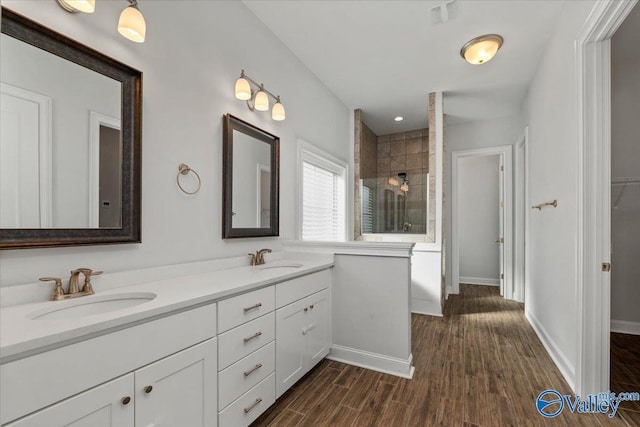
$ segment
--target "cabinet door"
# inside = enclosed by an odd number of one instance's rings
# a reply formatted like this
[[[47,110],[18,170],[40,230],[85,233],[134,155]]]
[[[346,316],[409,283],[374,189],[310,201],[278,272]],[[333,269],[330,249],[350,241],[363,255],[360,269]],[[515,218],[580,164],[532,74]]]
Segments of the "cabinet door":
[[[306,362],[306,337],[303,333],[303,327],[306,321],[308,308],[305,300],[301,300],[292,304],[286,306],[276,311],[276,398],[280,396],[304,375]]]
[[[13,423],[7,424],[6,427],[40,427],[45,426],[56,427],[60,426],[83,427],[134,427],[134,400],[132,395],[134,386],[134,374],[129,374],[79,394],[19,420]]]
[[[159,426],[206,427],[217,426],[217,342],[214,338],[163,359],[135,372],[135,385],[136,407],[135,416],[136,426]]]
[[[307,319],[305,320],[307,343],[307,365],[306,370],[309,370],[322,360],[329,352],[330,346],[330,308],[329,293],[327,289],[305,298],[308,309]]]

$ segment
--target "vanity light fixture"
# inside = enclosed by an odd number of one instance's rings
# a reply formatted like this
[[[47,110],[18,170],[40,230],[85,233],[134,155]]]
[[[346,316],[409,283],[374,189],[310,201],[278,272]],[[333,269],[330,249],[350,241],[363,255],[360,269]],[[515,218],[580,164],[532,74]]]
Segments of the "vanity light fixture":
[[[120,15],[118,25],[118,32],[126,38],[137,43],[142,43],[145,41],[146,31],[146,25],[144,17],[138,8],[137,0],[127,0],[130,4],[124,9]]]
[[[95,9],[95,0],[56,0],[59,5],[66,11],[70,13],[76,13],[80,12],[87,13],[94,13]]]
[[[464,44],[465,45],[461,48],[460,55],[469,63],[475,65],[484,64],[492,59],[503,44],[504,40],[500,35],[494,34],[487,34],[475,38]]]
[[[398,173],[398,178],[402,181],[400,186],[400,190],[404,192],[408,192],[409,190],[409,181],[407,178],[407,174],[404,172],[400,172],[402,173]]]
[[[272,108],[272,119],[276,121],[282,121],[286,119],[285,109],[278,96],[274,95],[265,88],[263,84],[259,84],[245,74],[244,70],[241,70],[241,76],[236,80],[235,87],[235,97],[240,100],[245,100],[250,110],[269,111],[269,96],[276,101]]]

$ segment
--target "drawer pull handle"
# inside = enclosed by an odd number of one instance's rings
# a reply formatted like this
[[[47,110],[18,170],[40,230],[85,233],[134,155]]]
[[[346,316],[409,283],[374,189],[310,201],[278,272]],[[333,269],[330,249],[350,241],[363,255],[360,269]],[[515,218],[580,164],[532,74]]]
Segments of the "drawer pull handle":
[[[262,335],[262,332],[256,332],[255,334],[249,337],[247,337],[243,339],[245,343],[246,343]]]
[[[252,310],[259,308],[262,306],[262,303],[258,303],[254,305],[249,307],[245,307],[243,310],[245,313]]]
[[[311,326],[310,324],[307,330],[310,331],[311,331],[316,328],[316,325],[315,324],[311,324]]]
[[[121,400],[122,405],[126,406],[127,405],[130,403],[131,399],[130,395],[125,397],[124,396]]]
[[[145,387],[144,390],[145,393],[148,394],[152,392],[153,388],[151,385],[149,385]]]
[[[249,370],[245,372],[244,371],[244,376],[247,377],[257,370],[261,368],[263,365],[260,363],[259,363]]]
[[[250,412],[250,411],[260,403],[261,403],[263,399],[261,398],[257,398],[253,404],[246,408],[244,408],[245,415],[246,414]]]

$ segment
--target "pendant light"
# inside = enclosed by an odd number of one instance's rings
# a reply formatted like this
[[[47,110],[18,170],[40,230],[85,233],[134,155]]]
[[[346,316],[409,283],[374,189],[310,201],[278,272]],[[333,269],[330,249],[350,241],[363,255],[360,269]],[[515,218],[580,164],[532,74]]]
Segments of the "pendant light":
[[[490,61],[501,47],[504,40],[500,35],[494,34],[489,34],[480,36],[473,39],[468,42],[461,48],[460,55],[469,63],[475,65],[480,65]]]
[[[68,12],[73,13],[81,12],[86,13],[94,13],[95,9],[95,0],[57,0],[58,4],[64,9]]]
[[[146,29],[146,25],[144,17],[138,8],[137,0],[128,0],[130,5],[124,9],[120,15],[118,26],[118,31],[121,35],[130,40],[138,43],[142,43],[145,41]]]

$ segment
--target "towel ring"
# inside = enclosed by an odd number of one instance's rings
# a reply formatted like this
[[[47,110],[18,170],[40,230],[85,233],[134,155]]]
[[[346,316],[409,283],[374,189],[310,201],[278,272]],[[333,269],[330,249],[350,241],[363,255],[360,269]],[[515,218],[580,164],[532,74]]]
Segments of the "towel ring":
[[[179,170],[176,179],[177,184],[180,190],[186,194],[191,195],[196,194],[200,190],[201,186],[201,179],[198,173],[185,164],[180,164],[178,168]],[[198,183],[197,187],[194,191],[190,192],[184,189],[180,183],[180,175],[186,175],[190,172],[193,172],[197,179]]]

